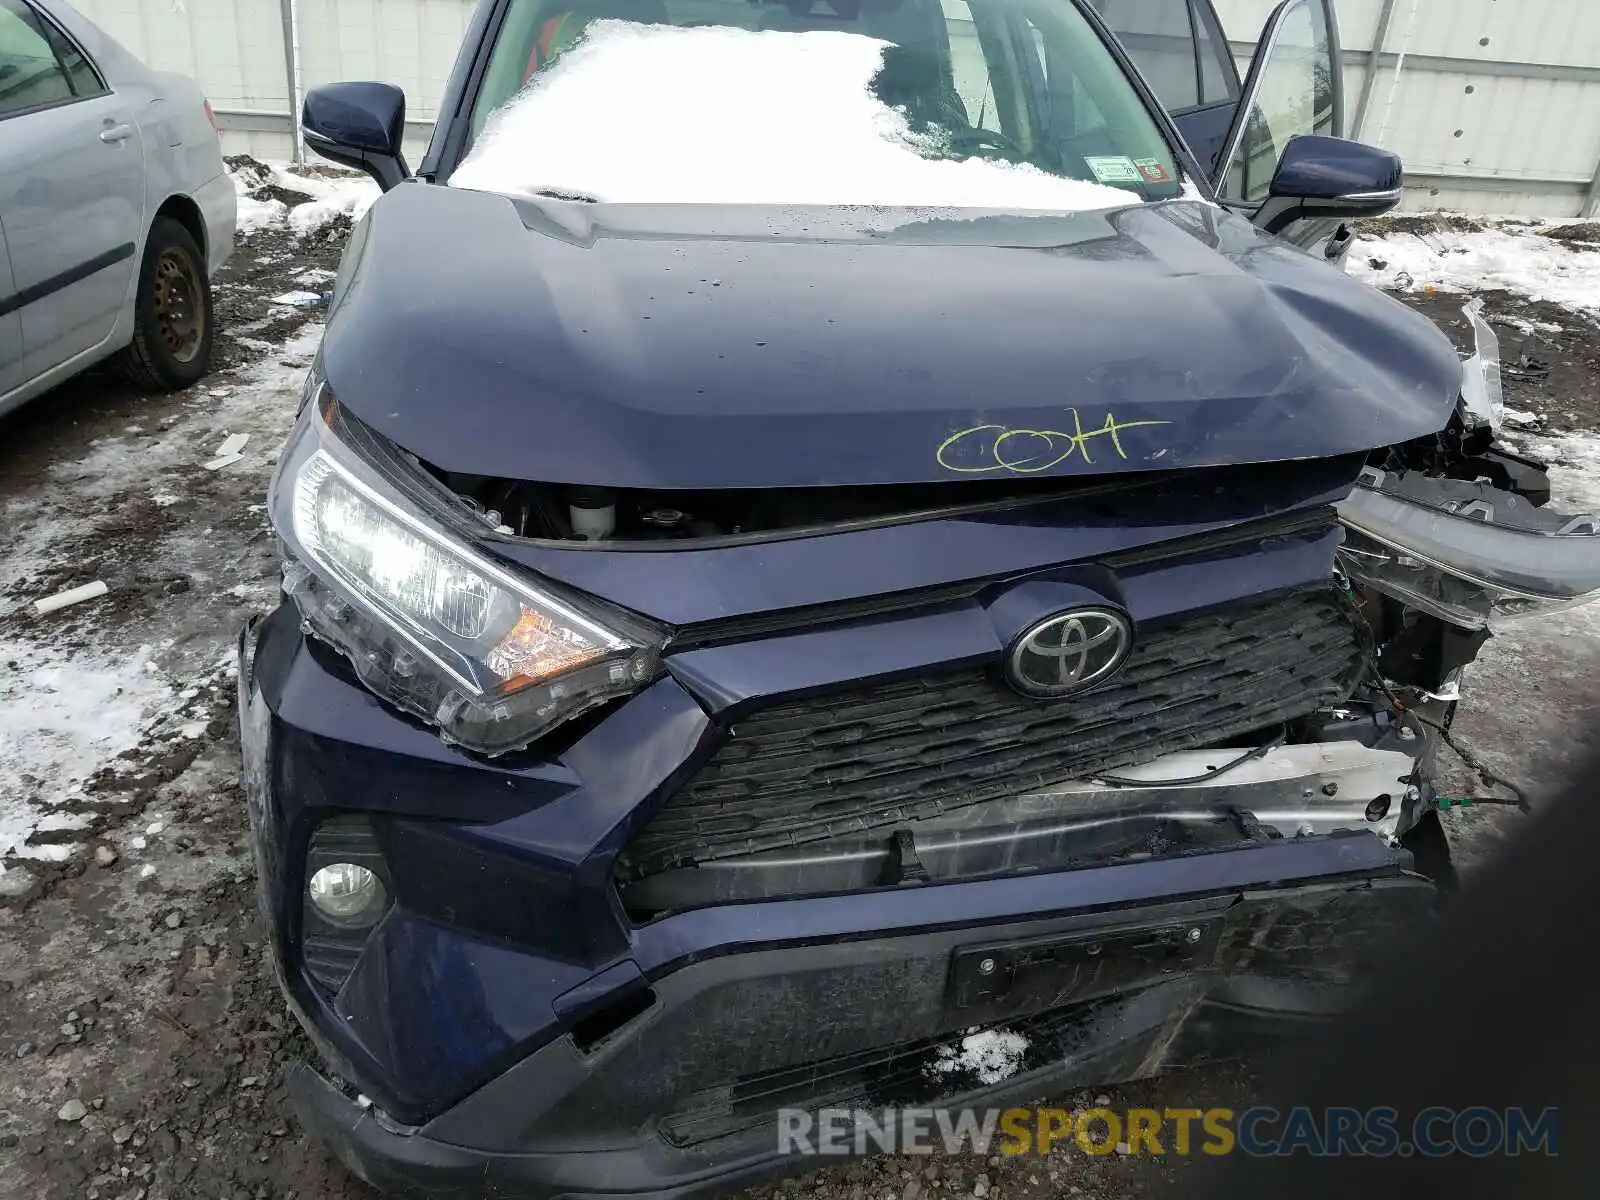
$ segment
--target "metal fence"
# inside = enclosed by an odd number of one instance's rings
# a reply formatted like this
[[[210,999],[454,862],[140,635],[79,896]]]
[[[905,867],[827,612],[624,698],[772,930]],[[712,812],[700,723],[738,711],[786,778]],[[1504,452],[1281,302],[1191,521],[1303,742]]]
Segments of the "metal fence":
[[[1337,0],[1344,50],[1349,135],[1394,148],[1408,164],[1408,208],[1545,216],[1600,215],[1600,0]],[[340,79],[384,79],[405,87],[410,105],[408,150],[414,162],[426,144],[456,50],[476,0],[72,0],[75,4],[153,66],[191,73],[207,91],[225,132],[226,150],[282,160],[296,153],[293,113],[305,88]],[[1238,59],[1247,65],[1261,26],[1277,0],[1216,0]]]

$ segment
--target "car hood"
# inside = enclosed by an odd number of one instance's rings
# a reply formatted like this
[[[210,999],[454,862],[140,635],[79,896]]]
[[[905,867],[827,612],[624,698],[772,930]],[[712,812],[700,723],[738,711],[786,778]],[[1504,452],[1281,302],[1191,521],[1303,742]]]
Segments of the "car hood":
[[[770,209],[535,202],[417,183],[387,193],[356,232],[339,275],[322,360],[336,398],[360,420],[442,470],[527,480],[639,488],[755,488],[1095,474],[1324,457],[1402,441],[1443,428],[1460,391],[1462,368],[1447,339],[1419,314],[1205,202],[1181,201],[1069,216],[885,209]]]

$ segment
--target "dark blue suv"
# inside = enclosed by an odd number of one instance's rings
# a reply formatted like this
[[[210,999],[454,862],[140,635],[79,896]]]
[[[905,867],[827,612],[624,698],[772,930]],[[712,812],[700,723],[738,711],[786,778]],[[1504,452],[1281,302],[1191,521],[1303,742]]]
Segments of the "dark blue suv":
[[[241,721],[255,850],[281,982],[320,1055],[292,1083],[301,1118],[368,1181],[416,1195],[676,1195],[802,1166],[773,1136],[785,1110],[993,1105],[1259,1047],[1349,1003],[1351,953],[1429,913],[1448,871],[1431,768],[1461,677],[1492,626],[1600,588],[1595,518],[1553,516],[1543,468],[1498,448],[1498,377],[1490,347],[1464,364],[1429,322],[1339,270],[1353,218],[1387,211],[1403,189],[1394,156],[1343,140],[1337,38],[1323,2],[1289,0],[1273,15],[1242,87],[1208,5],[1174,0],[482,0],[418,175],[403,162],[404,97],[374,82],[316,89],[304,105],[307,143],[378,178],[387,191],[355,230],[269,508],[283,551],[283,604],[241,639]],[[1006,1050],[999,1063],[958,1053],[988,1033]]]

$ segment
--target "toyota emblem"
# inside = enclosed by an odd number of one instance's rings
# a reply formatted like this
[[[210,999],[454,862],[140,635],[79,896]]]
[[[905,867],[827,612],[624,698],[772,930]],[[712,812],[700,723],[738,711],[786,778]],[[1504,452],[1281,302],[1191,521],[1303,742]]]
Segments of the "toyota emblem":
[[[1010,653],[1007,669],[1008,680],[1016,690],[1031,696],[1061,696],[1086,690],[1106,680],[1121,667],[1132,647],[1132,628],[1126,617],[1107,609],[1081,609],[1055,615],[1032,626],[1019,637]]]

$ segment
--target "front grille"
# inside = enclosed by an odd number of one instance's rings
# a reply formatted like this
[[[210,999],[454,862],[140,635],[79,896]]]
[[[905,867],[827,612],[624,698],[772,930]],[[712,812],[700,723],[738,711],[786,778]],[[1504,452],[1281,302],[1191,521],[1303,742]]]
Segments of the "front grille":
[[[638,879],[671,867],[785,847],[881,828],[1220,742],[1347,699],[1364,666],[1362,643],[1346,605],[1336,593],[1319,590],[1216,613],[1144,632],[1122,671],[1107,685],[1086,695],[1055,700],[1024,699],[987,670],[970,670],[831,692],[755,712],[737,722],[729,740],[694,778],[675,794],[629,845],[618,868],[622,880]]]

